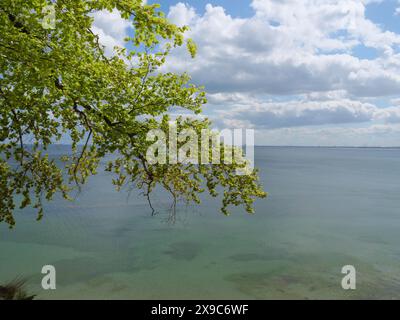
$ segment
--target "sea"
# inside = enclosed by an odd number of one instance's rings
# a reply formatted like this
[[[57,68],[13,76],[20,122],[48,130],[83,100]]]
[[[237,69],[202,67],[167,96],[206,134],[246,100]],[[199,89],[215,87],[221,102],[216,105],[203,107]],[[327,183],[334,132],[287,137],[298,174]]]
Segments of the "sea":
[[[14,212],[18,223],[12,231],[4,224],[0,224],[0,285],[19,277],[26,279],[26,290],[37,295],[37,299],[382,299],[400,299],[400,148],[255,147],[255,165],[260,171],[260,179],[269,197],[255,202],[256,213],[250,216],[241,208],[235,208],[230,216],[225,216],[219,212],[220,200],[203,195],[201,205],[180,204],[177,209],[177,221],[173,224],[168,221],[172,199],[164,192],[158,189],[152,198],[157,214],[152,216],[146,198],[137,190],[129,188],[117,192],[111,182],[113,176],[101,169],[70,202],[59,197],[45,205],[45,217],[38,223],[35,211],[30,209]],[[56,274],[56,290],[44,290],[41,284],[43,277],[42,268],[47,265],[55,266]],[[356,288],[343,288],[346,266],[353,266]],[[68,146],[56,146],[50,152],[53,158],[69,151]]]

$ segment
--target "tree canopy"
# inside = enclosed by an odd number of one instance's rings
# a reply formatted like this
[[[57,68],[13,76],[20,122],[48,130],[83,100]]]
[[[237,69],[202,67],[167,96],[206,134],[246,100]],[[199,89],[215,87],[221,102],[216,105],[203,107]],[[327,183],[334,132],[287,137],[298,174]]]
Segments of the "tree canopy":
[[[186,45],[190,55],[195,56],[197,46],[190,40],[185,41],[184,32],[188,29],[170,23],[156,5],[147,5],[140,0],[55,0],[1,0],[0,12],[0,220],[12,227],[15,223],[14,213],[17,208],[35,207],[39,219],[43,218],[43,201],[50,201],[58,193],[68,200],[72,190],[84,184],[89,176],[96,174],[101,159],[110,154],[115,155],[105,169],[116,174],[113,183],[119,188],[128,185],[141,189],[149,200],[151,193],[158,184],[170,193],[175,204],[180,200],[199,202],[199,194],[208,190],[213,197],[222,192],[222,213],[229,214],[228,207],[243,205],[251,214],[255,199],[266,195],[260,186],[256,169],[245,175],[235,175],[236,169],[242,165],[235,162],[228,164],[149,164],[145,153],[151,143],[146,137],[150,129],[165,129],[168,122],[170,109],[177,106],[198,115],[206,101],[204,89],[193,85],[188,74],[176,74],[159,70],[174,47]],[[107,55],[96,34],[92,31],[93,13],[100,10],[117,11],[132,25],[133,33],[126,39],[127,45],[116,49],[114,55]],[[62,163],[48,156],[48,147],[66,137],[72,141],[71,152],[61,158]],[[179,118],[178,129],[210,130],[212,124],[207,120]],[[55,28],[44,27],[47,5],[55,6]]]

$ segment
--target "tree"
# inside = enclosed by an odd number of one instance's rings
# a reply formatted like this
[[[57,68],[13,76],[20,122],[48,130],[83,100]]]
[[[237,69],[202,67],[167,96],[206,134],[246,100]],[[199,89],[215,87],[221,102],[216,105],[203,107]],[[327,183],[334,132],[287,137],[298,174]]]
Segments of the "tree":
[[[26,284],[26,280],[22,278],[15,278],[15,279],[8,283],[4,285],[0,285],[0,301],[3,300],[32,300],[37,296],[28,294],[25,288]]]
[[[13,213],[18,205],[21,209],[31,206],[38,210],[38,221],[43,217],[43,200],[51,201],[56,193],[61,193],[67,200],[73,188],[80,188],[99,168],[99,161],[110,153],[117,156],[108,164],[107,170],[114,172],[116,176],[113,183],[119,188],[127,184],[142,189],[151,206],[150,194],[158,184],[170,193],[175,205],[178,200],[199,202],[199,194],[208,189],[212,196],[217,196],[219,186],[223,188],[222,212],[228,214],[228,205],[244,205],[248,212],[253,212],[253,203],[255,199],[266,195],[262,190],[255,170],[247,175],[236,175],[235,170],[243,165],[238,163],[209,165],[173,164],[149,164],[146,158],[146,150],[152,142],[146,140],[146,134],[152,129],[165,128],[169,119],[168,112],[171,107],[180,107],[196,114],[201,112],[201,106],[207,101],[203,89],[192,84],[187,74],[162,73],[160,69],[171,49],[185,44],[184,33],[187,29],[170,23],[156,5],[146,5],[140,0],[93,0],[89,1],[69,0],[48,1],[44,0],[2,0],[0,10],[0,222],[4,221],[11,227],[15,225]],[[129,48],[116,48],[116,53],[110,57],[106,55],[97,35],[92,32],[93,13],[99,10],[118,11],[122,17],[132,24],[134,35],[126,39]],[[62,157],[62,164],[48,156],[48,147],[67,135],[72,141],[71,153]],[[189,127],[197,131],[210,128],[209,120],[178,119],[178,131]],[[52,4],[55,11],[55,29],[45,27],[46,13],[45,7]],[[186,44],[190,54],[194,57],[197,46],[190,40],[186,40]]]

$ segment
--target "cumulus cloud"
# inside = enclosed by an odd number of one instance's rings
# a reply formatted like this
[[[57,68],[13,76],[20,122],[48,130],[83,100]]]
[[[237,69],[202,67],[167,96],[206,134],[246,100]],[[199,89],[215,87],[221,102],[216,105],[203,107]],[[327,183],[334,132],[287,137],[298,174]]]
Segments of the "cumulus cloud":
[[[131,25],[129,21],[121,18],[119,11],[114,9],[115,10],[111,11],[104,10],[93,13],[94,23],[93,21],[92,29],[93,33],[99,36],[99,40],[102,45],[105,46],[105,51],[107,55],[111,56],[114,52],[114,46],[123,47],[124,45],[124,38],[127,37],[129,29]]]
[[[198,43],[199,53],[196,60],[191,61],[182,50],[177,50],[170,59],[168,69],[176,71],[189,71],[196,82],[206,85],[207,90],[211,92],[252,92],[266,94],[297,94],[320,91],[344,90],[356,96],[378,96],[396,94],[400,91],[400,56],[395,54],[394,48],[400,44],[400,36],[392,32],[385,31],[365,17],[366,2],[354,0],[307,0],[303,1],[287,0],[278,1],[268,0],[253,0],[252,5],[256,14],[248,19],[234,18],[227,14],[223,8],[207,5],[203,15],[197,14],[193,8],[182,3],[170,8],[169,18],[176,23],[189,25],[191,29],[188,35]],[[352,50],[360,45],[378,50],[380,56],[374,60],[360,59],[352,54]]]
[[[209,100],[217,105],[220,104],[229,105],[229,108],[217,110],[217,122],[225,126],[230,126],[234,125],[242,127],[264,128],[268,129],[288,127],[313,126],[331,124],[362,123],[369,122],[375,119],[380,112],[377,107],[369,103],[364,103],[347,99],[333,100],[318,100],[314,101],[310,100],[296,100],[281,102],[265,102],[254,99],[248,99],[244,96],[237,97],[233,101],[231,95],[226,97],[218,95]],[[381,115],[382,119],[387,117],[386,113],[385,115]]]
[[[369,4],[382,0],[251,0],[254,16],[243,18],[231,17],[223,7],[208,4],[201,15],[189,4],[179,3],[169,9],[168,18],[178,25],[188,25],[190,29],[186,36],[194,39],[198,46],[198,54],[195,60],[191,59],[184,48],[174,49],[162,71],[189,72],[195,83],[205,85],[210,102],[205,109],[206,115],[213,119],[218,127],[241,127],[258,129],[258,144],[329,145],[399,145],[400,127],[400,35],[386,30],[366,17],[366,9]],[[118,11],[102,11],[94,14],[93,30],[106,47],[107,54],[112,55],[114,46],[124,46],[123,40],[129,32],[130,24],[119,16]],[[354,52],[361,49],[371,49],[376,53],[373,58],[364,58]],[[381,98],[391,102],[384,108],[373,103]]]
[[[361,41],[368,46],[380,49],[390,50],[393,45],[399,43],[399,36],[393,32],[383,31],[376,24],[365,18],[365,5],[374,1],[346,0],[305,0],[301,1],[291,0],[273,1],[275,0],[253,0],[252,5],[256,11],[258,16],[267,18],[277,20],[288,33],[295,33],[293,40],[305,45],[311,49],[316,48],[328,50],[345,48],[353,40]],[[336,33],[342,31],[343,38],[339,39],[332,37]]]
[[[377,117],[379,119],[383,119],[386,123],[391,124],[396,123],[400,123],[400,106],[396,106],[398,107],[391,107],[380,110]]]
[[[315,93],[284,101],[266,101],[250,95],[242,94],[231,94],[221,93],[209,95],[209,109],[214,111],[213,116],[215,123],[221,127],[233,127],[267,129],[287,128],[311,126],[352,124],[358,125],[373,122],[380,122],[384,124],[400,123],[400,106],[393,106],[384,108],[380,108],[372,103],[353,100],[344,95],[343,92],[333,91],[325,94]]]

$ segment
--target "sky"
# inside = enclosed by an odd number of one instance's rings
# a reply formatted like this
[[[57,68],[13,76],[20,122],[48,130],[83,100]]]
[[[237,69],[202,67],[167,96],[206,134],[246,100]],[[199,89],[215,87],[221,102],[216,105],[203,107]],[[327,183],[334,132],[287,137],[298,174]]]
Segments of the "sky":
[[[195,84],[204,85],[207,92],[208,102],[203,109],[205,115],[212,119],[216,128],[242,128],[256,130],[256,145],[345,146],[376,146],[383,147],[400,146],[400,0],[190,0],[183,2],[172,0],[147,1],[161,3],[161,8],[172,22],[191,27],[187,35],[198,44],[198,56],[192,60],[184,48],[174,49],[162,71],[188,72]],[[109,49],[116,45],[123,45],[123,38],[131,31],[129,23],[121,19],[117,13],[102,12],[95,15],[93,30],[100,35],[100,39]]]

